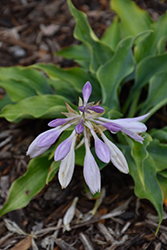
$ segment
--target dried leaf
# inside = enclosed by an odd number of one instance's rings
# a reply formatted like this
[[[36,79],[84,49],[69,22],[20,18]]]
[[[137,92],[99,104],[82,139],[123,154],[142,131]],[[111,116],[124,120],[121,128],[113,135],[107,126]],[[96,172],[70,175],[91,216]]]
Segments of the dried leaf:
[[[67,211],[63,219],[64,229],[63,227],[63,232],[67,230],[68,231],[70,231],[70,225],[69,225],[73,218],[75,213],[75,209],[78,199],[78,197],[75,197],[71,205]]]
[[[23,231],[16,223],[8,219],[4,219],[5,223],[6,226],[8,230],[14,233],[16,233],[20,235],[29,235]]]

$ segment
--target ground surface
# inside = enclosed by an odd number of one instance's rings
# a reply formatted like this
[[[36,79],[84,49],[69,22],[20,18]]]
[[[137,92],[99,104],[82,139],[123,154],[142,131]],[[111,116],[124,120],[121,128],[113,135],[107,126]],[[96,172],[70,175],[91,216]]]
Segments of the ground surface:
[[[81,167],[76,168],[74,177],[69,187],[65,190],[61,190],[58,182],[57,177],[34,198],[26,208],[11,212],[0,219],[0,249],[10,249],[17,250],[36,249],[91,250],[105,249],[110,250],[142,250],[146,249],[151,250],[160,250],[167,249],[167,221],[164,220],[157,236],[155,234],[158,219],[155,211],[152,205],[146,200],[138,200],[134,194],[133,181],[130,177],[122,174],[109,165],[102,172],[102,182],[105,194],[102,203],[94,216],[91,216],[91,212],[96,202],[87,198],[82,188],[83,182]],[[70,14],[65,0],[43,0],[39,1],[27,0],[14,0],[8,1],[2,0],[0,3],[0,66],[27,65],[39,62],[52,62],[62,67],[71,67],[73,63],[53,55],[61,48],[76,43],[72,35],[74,24],[74,20]],[[26,171],[27,165],[29,159],[25,155],[28,146],[35,136],[42,132],[46,127],[47,121],[24,121],[18,124],[10,124],[4,120],[0,120],[0,206],[2,207],[7,197],[9,188],[12,182]],[[86,12],[90,23],[99,38],[110,24],[114,15],[109,9],[109,0],[74,0],[73,3],[81,10]],[[143,1],[136,1],[138,5],[147,10],[155,20],[167,10],[167,4],[163,1]],[[71,231],[67,232],[63,232],[62,227],[62,218],[75,197],[79,197],[75,216],[71,224]],[[29,235],[21,235],[11,232],[6,228],[4,219],[7,218],[14,222]],[[78,224],[78,221],[82,214],[83,216]],[[31,236],[32,231],[36,237]],[[2,90],[0,94],[4,94]]]

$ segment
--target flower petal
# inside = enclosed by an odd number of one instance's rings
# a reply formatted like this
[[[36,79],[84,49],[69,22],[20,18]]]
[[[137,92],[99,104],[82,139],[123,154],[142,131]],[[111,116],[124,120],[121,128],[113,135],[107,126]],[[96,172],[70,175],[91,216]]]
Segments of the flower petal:
[[[68,124],[62,127],[57,127],[53,129],[51,129],[41,134],[39,138],[37,143],[37,147],[41,148],[44,147],[50,147],[58,138],[62,132],[66,129],[72,125],[70,124]]]
[[[82,91],[84,103],[84,105],[85,107],[88,101],[92,91],[92,87],[89,81],[87,81],[84,86]]]
[[[52,136],[56,134],[57,134],[57,128],[53,128],[55,129],[51,129],[42,133],[38,135],[35,139],[30,145],[28,149],[26,154],[29,155],[30,155],[31,158],[37,157],[38,156],[45,152],[52,144],[53,143],[49,144],[49,143],[40,147],[38,144],[42,137],[43,138],[44,138],[51,134]]]
[[[143,143],[143,139],[144,140],[139,134],[145,132],[147,129],[146,125],[139,121],[145,120],[144,119],[150,114],[147,114],[145,115],[133,118],[127,118],[111,120],[101,117],[100,117],[97,119],[101,122],[105,122],[113,124],[117,124],[115,125],[120,126],[122,132],[126,134],[135,140],[141,143]],[[106,125],[105,127],[107,128]],[[111,131],[112,133],[112,130]]]
[[[105,128],[109,130],[113,133],[119,132],[121,129],[122,128],[118,125],[113,123],[101,123],[101,125],[105,127]]]
[[[93,194],[97,192],[100,192],[101,186],[101,180],[100,171],[94,158],[90,151],[90,150],[86,145],[86,153],[84,161],[84,167],[83,171],[85,180],[89,188],[92,193]]]
[[[64,223],[63,231],[64,233],[67,229],[67,231],[70,231],[70,224],[75,214],[75,211],[76,205],[78,201],[78,197],[75,197],[71,205],[66,212],[63,218],[63,225]]]
[[[74,148],[76,139],[76,136],[75,138],[74,136],[75,140],[73,140],[70,151],[66,156],[61,162],[58,174],[58,178],[60,183],[62,187],[62,188],[66,188],[70,182],[71,181],[74,170],[75,162],[75,153]]]
[[[117,119],[114,121],[119,121],[130,122],[139,121],[143,121],[147,116],[148,118],[149,113],[146,114],[141,116],[140,116],[132,118],[125,118]]]
[[[37,145],[38,140],[40,136],[39,134],[34,141],[33,139],[33,142],[30,144],[26,153],[26,155],[28,155],[32,158],[34,158],[44,153],[49,147],[38,148]]]
[[[108,163],[110,160],[110,151],[107,145],[102,141],[101,141],[93,130],[92,128],[91,131],[91,132],[94,138],[95,142],[95,150],[96,154],[100,160],[106,163]]]
[[[73,131],[71,135],[65,140],[61,143],[59,145],[56,149],[54,156],[54,159],[55,161],[59,161],[63,159],[69,152],[71,148],[72,142],[75,136],[75,131]]]
[[[130,171],[129,170],[127,162],[123,154],[118,147],[114,144],[105,136],[103,132],[101,132],[101,134],[102,138],[108,147],[110,151],[111,156],[111,160],[114,166],[122,172],[126,174]]]
[[[116,124],[122,127],[122,132],[124,128],[125,129],[133,131],[131,132],[137,133],[141,133],[146,131],[147,129],[146,125],[140,122],[136,121],[130,121],[132,122],[124,121],[125,122],[121,121],[115,121]]]
[[[123,130],[122,128],[122,132],[125,134],[126,134],[136,141],[141,142],[139,143],[143,144],[144,138],[138,134],[133,132],[129,130],[124,128]]]

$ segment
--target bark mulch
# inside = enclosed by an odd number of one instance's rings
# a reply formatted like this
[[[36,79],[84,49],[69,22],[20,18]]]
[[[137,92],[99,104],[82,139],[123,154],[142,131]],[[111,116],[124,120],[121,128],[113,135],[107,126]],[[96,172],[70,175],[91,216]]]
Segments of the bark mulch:
[[[96,212],[95,200],[90,199],[85,192],[81,166],[76,168],[72,181],[68,188],[64,190],[61,189],[56,176],[37,196],[33,198],[27,207],[9,213],[0,219],[0,250],[10,249],[15,250],[39,249],[70,250],[104,250],[128,250],[163,250],[167,249],[167,222],[165,218],[156,237],[155,232],[158,224],[158,218],[155,209],[149,201],[145,200],[139,200],[134,193],[134,183],[130,176],[122,174],[109,164],[102,172],[102,176],[103,196]],[[66,46],[73,44],[78,43],[73,37],[73,30],[75,22],[68,10],[67,4],[65,0],[43,0],[39,1],[27,0],[19,0],[3,1],[0,2],[0,66],[25,65],[41,62],[50,63],[50,62],[62,67],[72,67],[74,62],[55,56],[55,52]],[[46,129],[47,121],[42,120],[34,121],[25,120],[17,124],[12,124],[1,118],[0,125],[0,209],[6,201],[8,195],[9,189],[13,181],[26,172],[27,166],[29,159],[26,155],[26,151],[30,143],[38,134]],[[90,1],[86,0],[72,1],[78,9],[86,12],[91,25],[98,37],[100,37],[113,20],[114,14],[109,8],[109,0],[94,0]],[[167,10],[167,1],[136,1],[136,3],[142,8],[146,9],[155,20]],[[78,197],[74,218],[70,224],[71,230],[64,232],[62,219],[75,197]],[[24,232],[18,235],[18,229],[14,234],[6,224],[11,222],[10,227],[14,227],[19,226]],[[0,94],[3,95],[2,88]]]

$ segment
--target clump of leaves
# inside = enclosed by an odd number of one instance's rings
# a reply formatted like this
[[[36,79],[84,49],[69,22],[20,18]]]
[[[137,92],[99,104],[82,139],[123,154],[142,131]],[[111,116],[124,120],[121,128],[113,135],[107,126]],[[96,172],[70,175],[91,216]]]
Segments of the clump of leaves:
[[[70,0],[67,0],[69,8],[76,22],[74,33],[74,37],[81,42],[79,45],[74,45],[63,49],[57,54],[69,59],[73,59],[79,66],[69,69],[62,69],[52,64],[37,64],[27,67],[20,67],[0,68],[0,86],[4,88],[7,94],[0,102],[1,111],[0,116],[5,118],[11,122],[18,122],[23,119],[28,118],[53,118],[60,117],[60,112],[65,111],[65,101],[76,110],[77,96],[81,94],[82,88],[86,81],[90,81],[94,90],[91,97],[94,101],[102,100],[101,104],[106,109],[105,118],[133,117],[137,114],[142,115],[149,112],[147,119],[151,119],[155,112],[167,104],[167,55],[166,51],[167,31],[167,13],[162,16],[155,23],[151,18],[147,12],[139,8],[133,1],[125,0],[111,0],[111,8],[117,13],[111,25],[100,39],[95,34],[90,26],[84,13],[76,9]],[[161,223],[163,216],[163,202],[167,203],[167,169],[166,165],[167,159],[167,128],[158,129],[154,128],[146,134],[143,145],[127,137],[123,137],[119,131],[117,138],[119,142],[119,146],[126,156],[130,170],[130,174],[134,180],[135,186],[135,194],[140,198],[146,198],[152,202],[159,216],[159,223]],[[57,172],[60,165],[53,161],[53,152],[50,150],[43,155],[30,161],[27,172],[12,184],[7,202],[1,210],[0,216],[14,209],[20,208],[27,205],[32,197],[42,189],[46,182],[50,181]],[[83,165],[83,154],[82,150],[78,150],[76,157],[76,164]],[[128,90],[128,95],[120,102],[120,96],[123,88]],[[60,138],[58,143],[62,142],[67,136],[68,130]],[[142,96],[143,88],[146,93],[146,98]],[[131,81],[133,83],[132,88],[127,84]],[[27,195],[27,189],[30,195]]]

